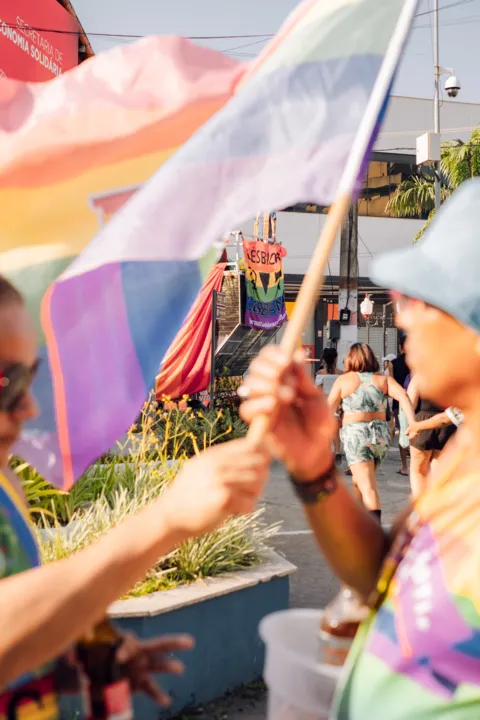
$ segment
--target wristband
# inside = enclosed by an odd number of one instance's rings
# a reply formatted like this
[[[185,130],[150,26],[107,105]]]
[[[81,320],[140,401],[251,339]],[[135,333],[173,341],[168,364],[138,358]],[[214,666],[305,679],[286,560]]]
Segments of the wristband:
[[[312,481],[306,482],[301,482],[291,475],[289,477],[297,496],[305,505],[312,505],[321,502],[334,493],[337,488],[337,473],[335,463],[335,458],[333,458],[330,467],[318,477]]]

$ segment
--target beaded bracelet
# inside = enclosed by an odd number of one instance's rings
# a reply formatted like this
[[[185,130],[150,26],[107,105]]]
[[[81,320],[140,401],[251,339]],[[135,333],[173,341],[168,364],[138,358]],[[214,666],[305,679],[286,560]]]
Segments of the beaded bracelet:
[[[337,473],[335,463],[335,458],[333,458],[330,467],[318,477],[312,481],[304,482],[297,480],[294,476],[290,475],[290,480],[298,498],[306,505],[312,505],[321,502],[334,493],[337,488]]]

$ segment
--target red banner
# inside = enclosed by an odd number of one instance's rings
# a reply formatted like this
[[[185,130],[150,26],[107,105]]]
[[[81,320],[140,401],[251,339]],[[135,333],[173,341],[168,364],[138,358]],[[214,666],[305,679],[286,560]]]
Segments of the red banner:
[[[65,72],[78,64],[78,22],[55,0],[0,0],[0,75],[23,81],[46,81]]]
[[[175,399],[205,390],[208,386],[210,377],[212,332],[211,333],[212,301],[212,290],[221,291],[225,263],[217,263],[212,268],[180,331],[171,346],[163,362],[160,372],[157,377],[156,392],[158,401],[165,395]]]

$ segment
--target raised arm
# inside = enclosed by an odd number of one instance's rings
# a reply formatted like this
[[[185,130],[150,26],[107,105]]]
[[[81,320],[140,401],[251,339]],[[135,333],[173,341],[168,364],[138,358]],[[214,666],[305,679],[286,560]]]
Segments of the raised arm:
[[[415,420],[415,414],[414,407],[407,393],[393,377],[387,377],[388,391],[388,395],[395,400],[397,400],[406,417],[409,424],[413,423]]]
[[[268,456],[265,452],[253,451],[247,441],[239,440],[214,448],[188,462],[171,486],[156,502],[112,531],[99,542],[65,560],[0,580],[0,687],[58,656],[105,615],[108,605],[130,589],[158,560],[187,538],[211,530],[230,515],[253,510],[268,473]]]

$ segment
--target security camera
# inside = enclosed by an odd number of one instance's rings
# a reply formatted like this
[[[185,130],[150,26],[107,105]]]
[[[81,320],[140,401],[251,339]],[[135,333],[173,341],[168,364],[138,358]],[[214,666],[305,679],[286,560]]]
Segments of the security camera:
[[[448,77],[445,83],[445,89],[449,97],[453,98],[457,97],[461,89],[461,85],[459,79],[454,75],[450,75],[452,76]]]

